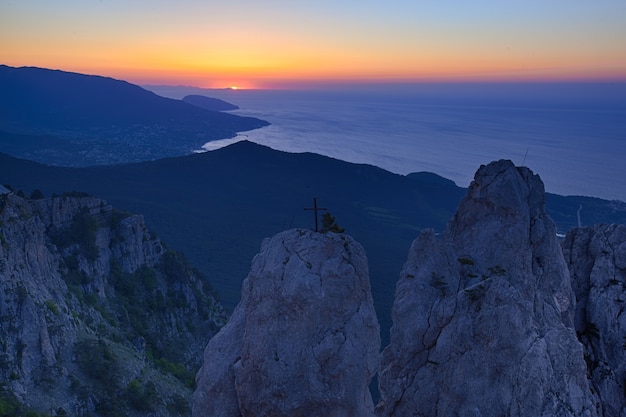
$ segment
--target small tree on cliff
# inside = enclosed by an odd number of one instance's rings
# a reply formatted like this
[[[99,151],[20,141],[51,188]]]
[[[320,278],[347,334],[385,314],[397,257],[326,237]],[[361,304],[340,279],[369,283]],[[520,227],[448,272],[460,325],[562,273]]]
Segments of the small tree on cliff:
[[[334,217],[327,211],[323,214],[322,219],[322,224],[320,232],[323,233],[331,232],[338,233],[342,233],[346,230],[339,226],[336,222]]]

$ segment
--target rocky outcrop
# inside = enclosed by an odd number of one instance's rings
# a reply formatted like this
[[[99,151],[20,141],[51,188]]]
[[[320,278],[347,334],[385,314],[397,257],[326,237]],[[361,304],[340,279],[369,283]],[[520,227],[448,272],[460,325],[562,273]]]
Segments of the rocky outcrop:
[[[272,416],[357,416],[364,417],[373,415],[373,406],[368,386],[377,368],[380,348],[379,328],[370,292],[367,261],[363,248],[348,236],[332,233],[324,234],[295,229],[283,232],[263,242],[260,253],[253,259],[250,272],[243,284],[241,301],[226,326],[209,342],[205,352],[203,366],[198,374],[193,409],[193,416],[233,417]]]
[[[209,338],[225,320],[222,310],[204,281],[186,264],[181,256],[167,249],[158,238],[147,230],[143,217],[116,210],[100,199],[75,193],[53,198],[31,199],[5,192],[0,198],[0,379],[3,383],[0,401],[16,401],[35,410],[53,415],[169,415],[174,411],[188,410],[193,375],[200,365],[202,352]]]
[[[396,288],[390,344],[384,351],[379,378],[381,400],[377,407],[378,416],[595,416],[597,407],[587,380],[583,349],[574,332],[575,302],[567,268],[556,235],[555,226],[544,210],[544,187],[540,179],[527,168],[517,168],[509,161],[499,161],[480,167],[454,217],[441,235],[426,230],[414,241]]]
[[[574,229],[568,233],[562,243],[564,256],[568,264],[577,301],[575,325],[579,338],[583,342],[590,380],[603,408],[602,416],[611,417],[626,417],[626,225],[599,225],[589,228]]]

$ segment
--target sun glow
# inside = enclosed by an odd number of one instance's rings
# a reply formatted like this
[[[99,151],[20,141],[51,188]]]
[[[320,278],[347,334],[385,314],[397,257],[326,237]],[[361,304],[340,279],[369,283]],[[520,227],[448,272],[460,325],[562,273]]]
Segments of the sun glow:
[[[480,7],[469,2],[454,10],[442,2],[403,2],[403,7],[389,7],[385,2],[367,2],[369,7],[353,8],[350,2],[290,2],[271,0],[284,6],[276,11],[251,0],[235,2],[161,1],[149,8],[144,5],[129,6],[126,2],[55,2],[32,0],[28,2],[0,2],[0,45],[2,64],[14,66],[36,66],[117,78],[141,85],[190,85],[205,88],[240,90],[276,88],[296,88],[342,82],[516,81],[569,80],[626,80],[626,27],[623,23],[626,13],[621,1],[594,2],[570,0],[564,8],[562,2],[478,2],[483,7],[490,3],[489,13],[480,13]],[[537,21],[537,7],[540,3],[542,19]]]

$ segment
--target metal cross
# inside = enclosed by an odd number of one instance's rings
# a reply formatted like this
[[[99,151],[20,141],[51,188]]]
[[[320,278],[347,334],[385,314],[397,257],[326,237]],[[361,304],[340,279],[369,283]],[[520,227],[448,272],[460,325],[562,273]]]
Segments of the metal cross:
[[[318,211],[322,210],[326,212],[327,208],[322,208],[317,206],[317,202],[315,197],[314,196],[313,201],[314,203],[312,208],[306,208],[303,210],[310,210],[314,211],[315,223],[315,231],[318,232]]]

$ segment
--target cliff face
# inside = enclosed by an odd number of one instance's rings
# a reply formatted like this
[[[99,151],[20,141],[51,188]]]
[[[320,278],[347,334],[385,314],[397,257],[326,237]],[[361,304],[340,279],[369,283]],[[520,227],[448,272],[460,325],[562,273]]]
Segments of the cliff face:
[[[439,237],[433,231],[425,231],[414,241],[396,288],[390,344],[384,351],[379,378],[381,397],[377,410],[378,416],[502,416],[595,416],[597,406],[588,384],[582,346],[577,339],[574,327],[575,301],[566,264],[557,240],[555,226],[544,210],[544,188],[540,178],[525,168],[517,168],[509,161],[500,161],[481,167],[448,227]]]
[[[425,230],[413,243],[396,288],[390,343],[378,357],[378,328],[372,307],[365,256],[361,247],[346,236],[291,230],[265,240],[243,285],[241,302],[225,327],[208,344],[198,376],[192,415],[222,417],[323,415],[328,416],[372,416],[372,404],[367,388],[377,361],[380,397],[374,413],[379,416],[520,416],[587,416],[626,417],[626,226],[614,225],[572,230],[560,244],[553,221],[546,215],[544,185],[528,168],[517,168],[509,161],[500,161],[481,167],[455,215],[441,235]]]
[[[380,346],[379,329],[370,292],[367,262],[363,248],[348,236],[290,229],[264,241],[260,252],[253,260],[250,272],[243,284],[241,301],[226,326],[209,342],[204,355],[204,363],[198,375],[193,410],[193,416],[233,417],[264,416],[373,416],[373,406],[368,386],[377,368]]]
[[[224,314],[204,282],[185,263],[179,255],[166,249],[156,236],[149,233],[141,216],[119,212],[101,200],[87,196],[69,195],[46,199],[26,199],[11,193],[0,195],[0,379],[11,396],[36,410],[52,414],[139,415],[150,413],[157,415],[175,415],[189,409],[188,403],[194,370],[200,365],[202,350],[210,336],[224,322]]]
[[[577,300],[575,326],[580,339],[583,343],[590,381],[603,407],[603,415],[613,417],[626,417],[626,225],[598,225],[590,228],[575,229],[569,232],[562,243],[564,256],[569,266],[573,286]]]

